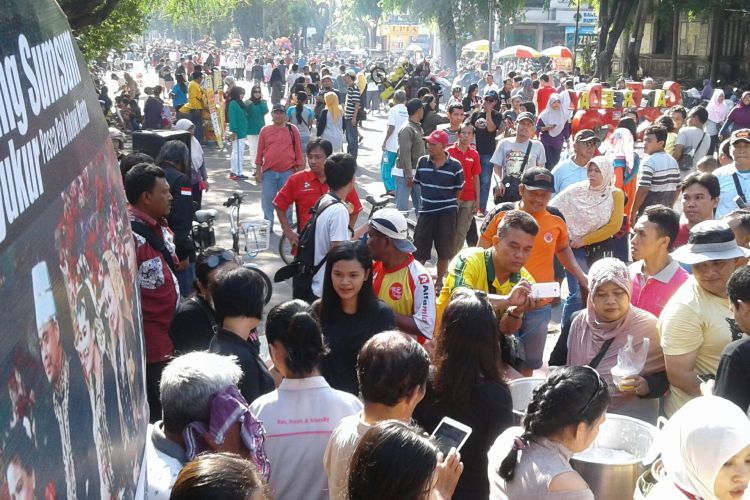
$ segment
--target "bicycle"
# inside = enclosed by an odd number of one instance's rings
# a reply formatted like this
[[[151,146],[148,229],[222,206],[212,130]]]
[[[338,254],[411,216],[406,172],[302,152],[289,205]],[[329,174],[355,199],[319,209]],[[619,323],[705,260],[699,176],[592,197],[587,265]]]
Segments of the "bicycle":
[[[272,298],[273,286],[271,280],[258,264],[248,261],[254,259],[261,252],[269,248],[270,234],[270,224],[267,220],[256,221],[250,220],[240,221],[239,217],[243,196],[235,191],[222,205],[229,208],[230,230],[232,237],[232,249],[241,265],[255,272],[262,278],[265,287],[264,298],[264,303],[268,304]],[[244,237],[243,254],[240,253],[240,236]]]
[[[286,265],[291,264],[294,260],[294,246],[283,233],[279,239],[278,250],[279,254],[282,260]],[[389,195],[383,196],[378,199],[371,195],[367,195],[365,201],[370,204],[371,208],[367,219],[371,219],[374,213],[383,208],[393,201],[393,197]],[[402,212],[407,221],[407,239],[412,242],[416,226],[416,222],[408,217],[410,211]],[[294,223],[289,227],[296,232],[298,225]]]

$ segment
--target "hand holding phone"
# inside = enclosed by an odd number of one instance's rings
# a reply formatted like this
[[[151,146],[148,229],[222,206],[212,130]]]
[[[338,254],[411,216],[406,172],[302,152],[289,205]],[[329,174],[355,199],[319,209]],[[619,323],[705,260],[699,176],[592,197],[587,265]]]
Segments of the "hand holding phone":
[[[557,298],[560,297],[560,287],[559,283],[555,282],[551,282],[547,283],[536,283],[531,285],[531,297],[535,299]]]
[[[439,449],[443,454],[443,456],[447,456],[453,447],[458,452],[472,433],[472,428],[449,417],[444,417],[432,433],[432,437],[436,440]]]

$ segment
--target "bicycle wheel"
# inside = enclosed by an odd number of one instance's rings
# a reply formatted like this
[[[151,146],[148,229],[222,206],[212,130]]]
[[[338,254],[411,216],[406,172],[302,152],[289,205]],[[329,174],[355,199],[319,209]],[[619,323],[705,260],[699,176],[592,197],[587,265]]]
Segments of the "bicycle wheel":
[[[256,265],[251,263],[246,263],[242,266],[257,273],[262,279],[264,283],[264,304],[268,304],[272,298],[273,288],[272,282],[268,275],[263,271]]]
[[[278,252],[284,263],[288,265],[292,263],[295,257],[293,253],[293,246],[288,239],[285,234],[282,234],[279,243],[278,248]],[[296,231],[297,227],[296,222],[290,226],[292,230]]]

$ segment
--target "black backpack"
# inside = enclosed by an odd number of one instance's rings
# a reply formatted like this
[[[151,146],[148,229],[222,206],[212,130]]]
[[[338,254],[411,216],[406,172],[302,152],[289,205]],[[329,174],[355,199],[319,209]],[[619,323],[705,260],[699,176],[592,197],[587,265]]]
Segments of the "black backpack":
[[[274,276],[274,282],[281,282],[293,277],[293,298],[310,302],[315,299],[312,290],[312,282],[315,275],[325,264],[327,257],[326,255],[319,263],[315,265],[315,239],[317,220],[326,209],[338,203],[342,203],[340,199],[329,193],[334,200],[326,204],[321,204],[323,197],[310,209],[311,217],[305,225],[299,237],[295,258],[292,263],[279,269]]]

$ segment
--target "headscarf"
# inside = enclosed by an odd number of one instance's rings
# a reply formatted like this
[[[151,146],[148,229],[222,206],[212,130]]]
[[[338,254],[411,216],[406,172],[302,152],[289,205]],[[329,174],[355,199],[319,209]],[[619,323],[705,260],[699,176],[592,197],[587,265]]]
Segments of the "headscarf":
[[[530,77],[525,77],[522,82],[522,89],[523,95],[526,101],[533,101],[535,94],[533,87],[532,81]]]
[[[703,88],[701,94],[701,99],[707,99],[711,98],[714,91],[709,79],[704,79],[703,82]]]
[[[667,474],[661,481],[668,489],[674,485],[705,500],[717,500],[714,491],[714,482],[723,464],[750,444],[750,422],[746,414],[732,402],[716,396],[702,396],[690,400],[671,417],[659,436],[658,444],[661,449],[664,469]]]
[[[543,122],[544,126],[552,126],[555,127],[546,132],[552,137],[556,137],[564,131],[567,121],[562,106],[562,104],[558,110],[553,110],[553,104],[562,102],[559,94],[553,92],[549,98],[546,109],[539,115],[539,120]]]
[[[635,163],[635,155],[633,135],[627,128],[617,128],[608,139],[608,149],[606,153],[607,158],[614,165],[618,160],[623,161],[625,165],[623,175],[623,186],[627,185],[631,180],[637,178],[638,170]]]
[[[727,111],[723,102],[724,100],[724,92],[719,89],[715,89],[706,108],[708,112],[708,117],[712,122],[721,124],[726,117]]]
[[[746,105],[741,99],[730,112],[727,116],[727,120],[735,124],[735,129],[750,127],[750,105]],[[750,91],[744,91],[741,97],[743,98],[747,95],[750,95]]]
[[[187,425],[182,433],[185,444],[186,455],[189,461],[200,454],[211,450],[205,438],[206,434],[210,435],[217,443],[223,443],[227,432],[235,423],[240,422],[241,427],[240,434],[243,444],[251,454],[251,460],[257,468],[259,473],[267,480],[270,476],[270,465],[264,449],[265,431],[261,422],[257,420],[250,410],[248,404],[236,386],[231,385],[217,391],[209,397],[209,420],[207,424],[200,421],[195,421]]]
[[[191,135],[191,145],[190,149],[191,157],[191,169],[200,175],[200,170],[204,162],[204,154],[200,143],[194,135]],[[174,128],[177,130],[189,131],[188,130],[195,125],[188,119],[183,118],[177,121]]]
[[[324,98],[325,106],[328,111],[328,116],[332,119],[334,123],[338,123],[338,119],[342,112],[339,102],[338,96],[335,92],[331,91],[324,94]]]
[[[565,218],[571,239],[581,238],[605,225],[610,219],[614,206],[612,180],[614,176],[614,169],[610,161],[601,155],[591,159],[589,163],[595,163],[603,176],[603,182],[601,186],[595,188],[591,187],[589,180],[581,181],[570,185],[552,199],[549,205],[559,209]]]
[[[571,102],[570,93],[565,89],[564,83],[559,93],[561,106],[560,108],[567,123],[569,121],[572,115]]]
[[[663,353],[660,347],[656,316],[629,304],[627,313],[615,322],[601,322],[597,318],[593,302],[593,298],[599,288],[606,283],[613,283],[625,291],[629,298],[632,294],[632,283],[627,266],[617,258],[604,258],[595,262],[588,272],[589,292],[586,309],[573,319],[570,329],[569,346],[567,360],[567,365],[587,365],[595,358],[607,340],[615,338],[596,368],[609,385],[613,384],[611,369],[617,365],[618,352],[626,344],[628,335],[632,337],[634,348],[641,349],[644,339],[650,339],[646,362],[641,374],[650,374],[665,370]],[[610,409],[617,409],[637,396],[613,391]]]

